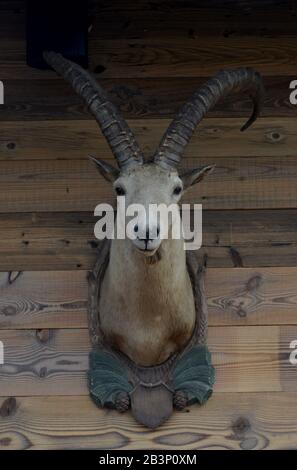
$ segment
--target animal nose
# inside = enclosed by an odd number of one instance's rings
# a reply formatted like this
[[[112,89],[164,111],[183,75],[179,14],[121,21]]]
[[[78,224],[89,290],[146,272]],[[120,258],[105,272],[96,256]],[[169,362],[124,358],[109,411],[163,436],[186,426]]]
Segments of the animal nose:
[[[157,229],[153,229],[152,232],[151,232],[149,228],[146,229],[145,238],[147,240],[153,240],[155,238],[159,237],[160,232],[160,228],[159,225],[155,228]]]
[[[142,230],[141,229],[139,236],[138,234],[138,238],[144,240],[149,241],[147,240],[152,240],[155,238],[159,237],[160,233],[160,229],[159,225],[155,228],[157,229],[150,230],[150,228],[148,227],[146,228],[144,234]],[[139,232],[139,227],[137,223],[134,227],[134,232],[137,233]]]

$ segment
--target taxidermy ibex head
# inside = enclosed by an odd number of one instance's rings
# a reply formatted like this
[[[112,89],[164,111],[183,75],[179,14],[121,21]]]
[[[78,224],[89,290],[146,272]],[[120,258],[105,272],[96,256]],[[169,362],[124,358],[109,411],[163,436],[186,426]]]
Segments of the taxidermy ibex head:
[[[111,243],[108,266],[106,270],[102,285],[99,309],[100,313],[100,327],[109,343],[132,359],[135,363],[147,366],[161,363],[185,346],[191,337],[195,324],[195,305],[193,292],[187,267],[183,240],[171,239],[161,240],[158,220],[149,220],[151,227],[135,225],[134,232],[141,234],[132,241],[128,239],[122,240],[114,239]],[[262,92],[262,83],[259,74],[252,69],[244,68],[232,71],[222,71],[205,83],[184,105],[166,131],[151,161],[146,164],[141,150],[130,128],[95,79],[86,70],[55,53],[47,51],[44,55],[46,61],[71,84],[75,91],[84,99],[99,125],[117,161],[118,168],[98,159],[94,160],[101,174],[112,183],[116,194],[126,196],[126,204],[140,203],[146,208],[150,203],[167,205],[178,202],[186,189],[199,182],[212,170],[212,166],[190,170],[184,173],[179,173],[178,167],[185,149],[198,125],[208,111],[223,97],[232,92],[247,92],[252,99],[254,106],[252,115],[241,130],[247,129],[257,118]],[[155,233],[154,238],[149,234]]]
[[[221,72],[207,82],[201,89],[196,92],[182,108],[170,125],[163,137],[151,162],[145,163],[143,154],[132,132],[125,121],[96,80],[78,65],[70,62],[58,54],[51,52],[43,54],[47,62],[72,85],[76,92],[84,99],[99,125],[117,161],[118,169],[99,159],[92,158],[101,174],[112,184],[117,195],[125,195],[127,205],[134,203],[142,204],[146,209],[150,203],[170,205],[179,201],[184,191],[189,187],[199,182],[212,171],[213,166],[207,166],[179,174],[178,170],[185,148],[189,142],[196,128],[207,112],[223,97],[232,92],[246,91],[250,93],[254,104],[253,114],[241,130],[247,129],[257,117],[259,108],[259,102],[261,91],[261,80],[258,74],[252,69],[243,69]],[[141,226],[139,220],[135,227],[136,236],[133,242],[145,255],[150,256],[154,254],[161,244],[160,229],[161,221],[149,219],[150,226]],[[143,220],[143,224],[147,224],[147,220]]]

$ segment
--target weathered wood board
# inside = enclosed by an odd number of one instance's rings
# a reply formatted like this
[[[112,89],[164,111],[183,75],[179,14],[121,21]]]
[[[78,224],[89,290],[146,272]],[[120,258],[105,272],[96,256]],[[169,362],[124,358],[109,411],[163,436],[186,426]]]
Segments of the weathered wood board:
[[[90,115],[80,98],[76,95],[68,84],[52,75],[46,79],[43,75],[38,79],[33,80],[29,78],[15,77],[5,80],[5,104],[1,107],[0,120],[2,124],[7,120],[11,121],[62,120],[90,120]],[[185,101],[206,81],[206,77],[177,77],[155,78],[119,78],[115,77],[108,79],[104,78],[99,74],[95,74],[98,81],[109,93],[125,117],[136,120],[142,120],[152,118],[172,118]],[[289,86],[295,75],[290,76],[280,76],[264,77],[266,92],[261,115],[267,117],[296,117],[296,108],[289,100]],[[251,107],[249,97],[241,95],[232,95],[218,103],[215,108],[209,112],[208,116],[230,117],[248,115]],[[65,121],[64,124],[66,128],[72,124]]]
[[[69,329],[65,330],[51,329],[39,330],[1,330],[1,338],[5,346],[5,362],[0,369],[0,395],[30,396],[49,395],[88,395],[87,385],[88,355],[91,348],[87,329]],[[212,356],[213,363],[216,369],[216,380],[214,392],[256,392],[297,391],[296,367],[290,363],[289,358],[291,352],[290,343],[297,338],[297,325],[284,326],[254,326],[210,327],[208,343]]]
[[[97,219],[91,212],[36,212],[34,213],[0,213],[0,229],[1,233],[0,248],[0,271],[30,270],[48,270],[91,269],[95,262],[98,242],[94,235],[94,227]],[[297,244],[296,240],[297,222],[297,209],[281,210],[210,211],[203,210],[203,247],[196,255],[201,258],[205,253],[208,257],[208,267],[224,267],[297,266]]]
[[[92,211],[98,203],[106,202],[110,203],[113,199],[113,192],[111,186],[97,174],[92,163],[85,159],[81,160],[32,160],[15,162],[11,161],[0,161],[0,212],[65,211]],[[275,157],[218,158],[202,156],[198,159],[189,158],[184,160],[185,169],[196,166],[216,164],[216,170],[203,182],[189,190],[182,202],[193,203],[202,203],[205,209],[259,209],[276,208],[281,209],[297,207],[297,162],[296,157]]]
[[[286,325],[297,325],[297,316],[296,312],[297,296],[296,290],[297,268],[290,268],[231,268],[227,269],[213,268],[208,269],[206,279],[206,291],[209,310],[209,323],[213,326]],[[6,330],[10,329],[71,328],[87,328],[87,272],[82,270],[76,271],[45,271],[0,273],[0,329]]]
[[[112,154],[94,119],[92,120],[15,121],[6,121],[1,123],[0,149],[0,161],[23,160],[62,160],[85,159],[91,154],[110,161],[114,161]],[[184,154],[185,160],[190,159],[209,157],[219,158],[232,157],[295,157],[297,148],[296,119],[292,117],[288,118],[261,118],[246,132],[240,132],[240,127],[245,121],[245,117],[239,118],[211,118],[205,119],[201,122]],[[170,119],[148,119],[144,121],[133,119],[128,122],[146,156],[152,155],[156,149],[164,132],[170,123]],[[295,114],[297,118],[297,108]]]
[[[0,423],[0,449],[118,449],[122,450],[133,449],[185,450],[214,449],[296,449],[297,433],[297,421],[296,392],[269,393],[216,393],[204,407],[192,406],[188,412],[175,413],[168,422],[155,431],[151,432],[135,423],[130,414],[121,415],[113,411],[95,409],[94,405],[88,397],[30,397],[4,398],[0,399],[1,418]]]

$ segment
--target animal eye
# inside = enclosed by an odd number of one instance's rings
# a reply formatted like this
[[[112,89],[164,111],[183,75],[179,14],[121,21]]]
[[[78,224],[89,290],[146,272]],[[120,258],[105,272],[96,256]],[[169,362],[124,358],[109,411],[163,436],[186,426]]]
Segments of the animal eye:
[[[173,194],[176,195],[180,195],[180,194],[182,190],[183,189],[179,186],[176,186],[173,191]]]
[[[115,186],[115,191],[118,196],[122,196],[125,195],[125,191],[123,187],[119,186],[117,186],[116,188]]]

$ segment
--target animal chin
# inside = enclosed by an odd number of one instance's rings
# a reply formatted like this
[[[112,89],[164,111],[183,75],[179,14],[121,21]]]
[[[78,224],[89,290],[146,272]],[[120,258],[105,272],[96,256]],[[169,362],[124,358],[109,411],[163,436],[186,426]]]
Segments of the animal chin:
[[[154,249],[142,248],[144,249],[137,247],[137,250],[145,256],[148,257],[153,256],[155,254],[159,247],[153,248]]]
[[[158,263],[161,259],[162,258],[160,246],[159,246],[152,250],[139,250],[139,251],[143,256],[144,254],[145,263],[149,265],[154,265]]]
[[[142,243],[140,244],[139,242],[134,244],[135,247],[139,253],[146,257],[151,257],[157,252],[160,247],[160,243],[159,242],[156,247],[156,245],[151,246],[150,244]]]
[[[139,239],[137,239],[133,241],[133,243],[134,247],[138,250],[137,251],[147,257],[150,257],[154,255],[159,248],[161,244],[161,240],[150,240],[149,242],[145,240]]]

